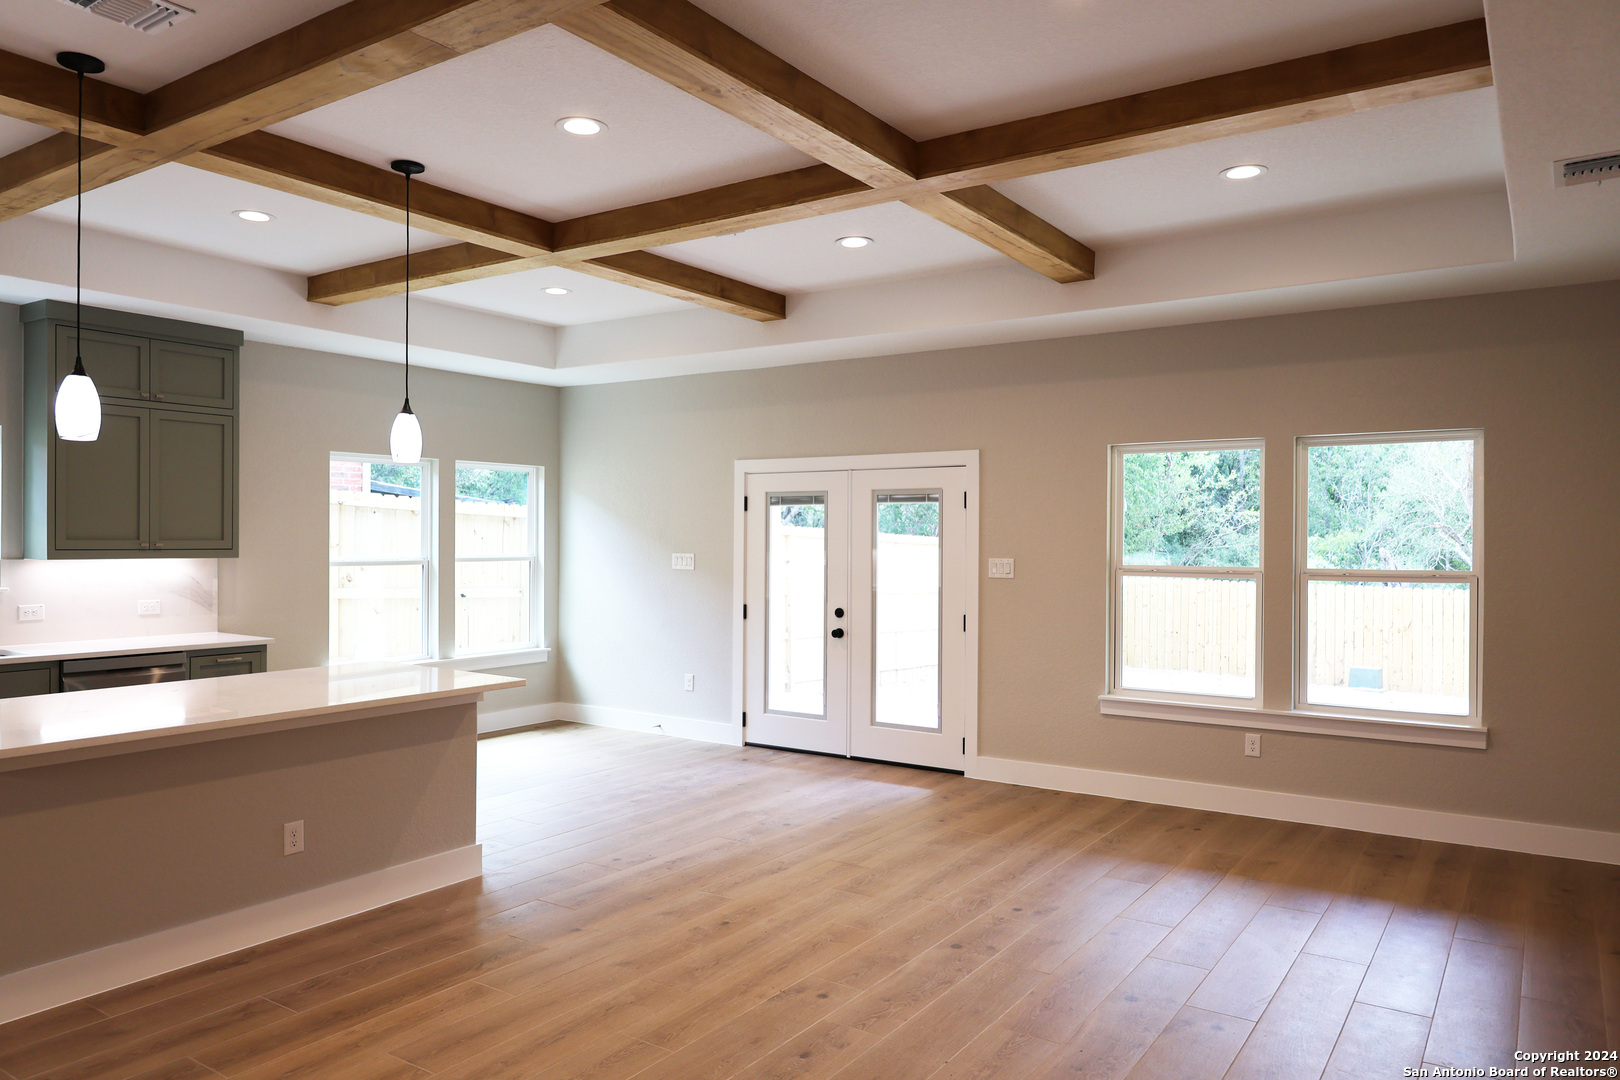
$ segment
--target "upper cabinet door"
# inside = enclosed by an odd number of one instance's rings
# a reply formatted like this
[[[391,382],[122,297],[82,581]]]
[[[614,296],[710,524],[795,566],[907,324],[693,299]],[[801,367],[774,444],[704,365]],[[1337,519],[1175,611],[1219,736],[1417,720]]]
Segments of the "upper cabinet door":
[[[148,339],[95,330],[83,330],[82,348],[76,350],[77,331],[71,326],[57,325],[52,400],[57,386],[72,372],[76,355],[82,356],[86,371],[103,399],[141,401],[146,399],[150,391],[149,374],[150,343]]]
[[[151,344],[150,387],[153,402],[225,409],[235,409],[237,402],[235,353],[227,349],[154,340]]]
[[[151,474],[153,488],[151,534],[154,551],[226,551],[235,547],[235,418],[218,414],[152,409]]]
[[[89,442],[55,440],[55,466],[52,510],[54,549],[65,552],[115,552],[144,549],[148,540],[148,468],[151,410],[104,404],[99,437]]]

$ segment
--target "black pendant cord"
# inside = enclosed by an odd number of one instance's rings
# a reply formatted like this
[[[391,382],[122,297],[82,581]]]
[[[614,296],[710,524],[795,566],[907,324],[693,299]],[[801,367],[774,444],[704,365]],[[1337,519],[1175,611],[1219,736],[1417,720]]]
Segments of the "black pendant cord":
[[[405,308],[405,398],[404,411],[410,412],[409,384],[410,376],[410,289],[411,274],[410,269],[411,248],[410,225],[411,220],[410,197],[411,174],[407,172],[405,176],[405,221],[406,227],[405,250],[405,294],[404,298]]]
[[[82,204],[83,186],[82,169],[83,151],[84,85],[85,73],[80,71],[77,78],[78,96],[76,170],[76,258],[75,303],[76,307],[75,362],[73,375],[85,375],[82,359]]]

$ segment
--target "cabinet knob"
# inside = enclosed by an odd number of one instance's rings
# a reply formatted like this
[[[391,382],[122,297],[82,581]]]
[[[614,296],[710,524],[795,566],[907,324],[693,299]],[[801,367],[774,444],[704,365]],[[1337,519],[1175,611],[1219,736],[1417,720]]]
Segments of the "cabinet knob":
[[[141,542],[140,547],[143,549],[149,548],[149,542]]]
[[[162,549],[165,545],[161,542],[158,542],[153,545],[154,548]]]

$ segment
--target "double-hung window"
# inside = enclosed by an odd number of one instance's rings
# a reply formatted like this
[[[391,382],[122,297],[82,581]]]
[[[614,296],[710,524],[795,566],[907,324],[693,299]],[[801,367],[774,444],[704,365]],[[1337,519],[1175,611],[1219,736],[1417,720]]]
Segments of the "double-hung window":
[[[1257,704],[1260,687],[1260,640],[1263,444],[1256,440],[1114,446],[1112,450],[1111,692],[1129,696],[1238,705]]]
[[[333,453],[329,467],[329,656],[331,663],[375,659],[408,660],[430,656],[432,643],[434,519],[434,463],[425,459],[420,465],[399,465],[384,457]]]
[[[540,594],[540,543],[541,471],[537,467],[457,461],[455,477],[455,655],[462,656],[503,652],[538,647],[541,633],[538,605]]]
[[[1476,538],[1480,494],[1479,431],[1299,438],[1296,465],[1296,706],[1299,710],[1402,715],[1434,719],[1453,717],[1479,724],[1477,648],[1481,560]]]

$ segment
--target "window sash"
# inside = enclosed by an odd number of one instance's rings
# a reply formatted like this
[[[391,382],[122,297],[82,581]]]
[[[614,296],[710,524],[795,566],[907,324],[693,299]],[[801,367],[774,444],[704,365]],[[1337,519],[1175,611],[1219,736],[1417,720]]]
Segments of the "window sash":
[[[1213,705],[1242,709],[1259,709],[1264,695],[1264,591],[1263,574],[1265,531],[1265,439],[1245,439],[1119,444],[1110,447],[1110,508],[1109,559],[1111,571],[1107,610],[1108,693],[1132,698]],[[1124,560],[1124,463],[1126,455],[1141,454],[1239,450],[1259,450],[1260,506],[1258,553],[1261,566],[1247,567],[1213,566],[1177,566],[1126,564]],[[1255,581],[1253,677],[1255,693],[1250,697],[1198,694],[1124,687],[1124,579],[1129,576],[1245,579]]]
[[[543,467],[468,460],[456,460],[453,465],[457,473],[463,469],[486,469],[507,472],[522,472],[528,475],[525,506],[527,553],[509,553],[461,556],[458,551],[453,564],[527,563],[528,600],[527,621],[529,640],[497,651],[517,651],[541,647],[544,636],[542,622],[544,607],[542,594],[543,582],[540,537],[543,506]],[[461,656],[494,655],[486,649],[463,653],[457,650],[453,631],[449,652],[452,657]],[[452,480],[451,501],[454,514],[456,494]]]
[[[356,567],[420,566],[420,587],[418,649],[414,654],[397,654],[386,659],[407,661],[432,657],[435,648],[437,557],[437,460],[424,457],[420,464],[421,535],[420,557],[405,559],[367,558],[329,558],[329,568]],[[332,452],[328,456],[329,462],[356,462],[366,465],[393,463],[390,456]],[[328,636],[328,659],[332,658],[331,626],[329,617]],[[329,605],[332,599],[329,583]],[[367,662],[346,660],[342,662]]]
[[[1294,636],[1293,710],[1315,713],[1327,712],[1371,719],[1392,719],[1477,727],[1483,724],[1480,704],[1481,602],[1484,563],[1482,518],[1484,479],[1483,432],[1477,428],[1296,437],[1295,441]],[[1309,517],[1309,450],[1324,446],[1472,441],[1473,445],[1473,540],[1470,570],[1363,570],[1308,567]],[[1469,585],[1468,708],[1467,714],[1419,712],[1397,709],[1376,709],[1309,702],[1309,586],[1312,581],[1348,581],[1374,582],[1461,583]]]
[[[329,561],[329,568],[350,567],[382,567],[415,566],[419,567],[418,583],[420,616],[418,634],[418,651],[379,657],[361,658],[357,657],[337,658],[331,655],[331,628],[329,620],[329,660],[345,663],[362,663],[380,660],[397,661],[408,661],[428,658],[430,654],[429,633],[431,618],[431,566],[428,560],[363,561],[357,560]],[[332,599],[329,586],[329,604]]]

